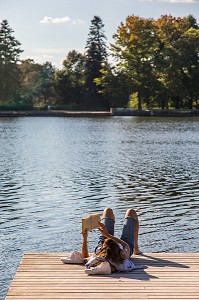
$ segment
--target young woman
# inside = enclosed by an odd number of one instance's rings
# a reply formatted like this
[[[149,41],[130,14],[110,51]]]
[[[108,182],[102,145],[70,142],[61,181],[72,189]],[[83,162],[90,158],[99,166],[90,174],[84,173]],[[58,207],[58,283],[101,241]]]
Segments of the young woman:
[[[135,269],[135,265],[129,259],[132,254],[136,255],[141,253],[138,247],[138,239],[139,223],[138,218],[136,212],[132,209],[128,209],[126,213],[122,233],[121,238],[114,237],[114,229],[115,217],[113,212],[111,208],[106,208],[103,213],[101,223],[99,223],[99,230],[102,234],[99,239],[98,244],[92,257],[85,266],[89,269],[92,266],[99,262],[107,262],[111,265],[111,270],[122,271],[129,271]],[[83,236],[82,251],[83,256],[85,259],[89,257],[87,241],[88,235],[88,231],[82,233]]]

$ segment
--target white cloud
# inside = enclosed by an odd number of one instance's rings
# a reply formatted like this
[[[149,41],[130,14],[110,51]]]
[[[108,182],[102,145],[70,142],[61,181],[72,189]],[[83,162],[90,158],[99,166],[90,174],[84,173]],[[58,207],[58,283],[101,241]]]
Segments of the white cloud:
[[[188,3],[187,4],[195,3],[199,3],[199,0],[159,0],[159,2],[163,2],[174,3],[186,3],[184,4]]]
[[[188,4],[199,3],[199,0],[139,0],[137,1],[144,2],[160,2],[175,3],[181,3]]]
[[[40,22],[40,23],[49,24],[55,24],[66,23],[70,23],[74,25],[79,24],[81,24],[86,23],[84,21],[79,19],[75,20],[74,18],[74,20],[67,16],[62,17],[58,18],[59,17],[54,18],[47,16],[45,16]]]

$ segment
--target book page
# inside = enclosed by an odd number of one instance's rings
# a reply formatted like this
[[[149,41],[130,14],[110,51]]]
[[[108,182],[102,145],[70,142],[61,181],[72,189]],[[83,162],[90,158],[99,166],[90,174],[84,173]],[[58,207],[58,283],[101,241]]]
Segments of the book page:
[[[93,230],[99,227],[100,218],[100,214],[98,213],[96,214],[92,214],[87,217],[83,218],[82,221],[82,231],[84,232],[86,228],[89,231]]]

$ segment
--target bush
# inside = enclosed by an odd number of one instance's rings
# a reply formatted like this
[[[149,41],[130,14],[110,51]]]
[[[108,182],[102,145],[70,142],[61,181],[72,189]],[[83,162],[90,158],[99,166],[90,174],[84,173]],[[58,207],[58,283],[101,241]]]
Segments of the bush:
[[[5,110],[10,110],[8,111],[13,110],[17,111],[26,110],[30,110],[34,109],[32,107],[32,105],[24,103],[16,103],[13,102],[9,103],[4,103],[6,104],[0,103],[0,110],[7,111]]]

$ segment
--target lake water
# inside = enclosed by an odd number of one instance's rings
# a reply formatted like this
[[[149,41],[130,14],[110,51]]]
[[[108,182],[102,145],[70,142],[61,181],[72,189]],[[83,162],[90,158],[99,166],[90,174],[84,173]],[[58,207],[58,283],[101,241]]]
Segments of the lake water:
[[[22,118],[0,118],[0,258],[0,270],[1,292],[0,299],[4,299],[6,292],[24,252],[55,252],[77,250],[81,250],[81,218],[91,213],[100,212],[107,206],[113,208],[116,216],[116,235],[120,235],[124,215],[126,210],[131,207],[136,208],[140,221],[140,249],[145,252],[198,252],[199,232],[199,118],[168,118],[118,117],[96,118],[49,118],[26,117]],[[98,235],[96,231],[89,234],[89,248],[91,252],[94,248]]]

